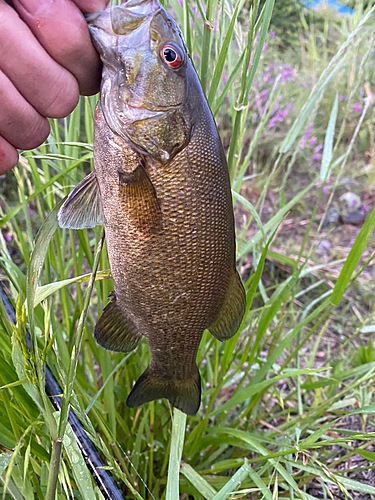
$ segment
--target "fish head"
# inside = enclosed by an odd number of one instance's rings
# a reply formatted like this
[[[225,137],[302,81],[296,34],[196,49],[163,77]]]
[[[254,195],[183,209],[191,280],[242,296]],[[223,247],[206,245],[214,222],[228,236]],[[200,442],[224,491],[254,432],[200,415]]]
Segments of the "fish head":
[[[103,69],[101,93],[101,105],[106,122],[113,132],[129,143],[141,153],[145,154],[162,163],[169,161],[189,143],[191,126],[187,103],[189,90],[189,76],[194,70],[182,35],[176,23],[162,7],[158,0],[131,0],[123,5],[90,14],[87,19],[91,35],[103,62]]]

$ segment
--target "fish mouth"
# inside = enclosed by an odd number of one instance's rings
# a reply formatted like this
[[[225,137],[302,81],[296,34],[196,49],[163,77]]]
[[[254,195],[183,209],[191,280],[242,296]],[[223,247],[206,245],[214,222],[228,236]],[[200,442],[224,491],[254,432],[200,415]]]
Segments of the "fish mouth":
[[[137,29],[144,21],[147,18],[154,15],[161,7],[159,0],[130,0],[120,5],[106,8],[106,9],[84,15],[90,31],[97,29],[104,31],[109,35],[126,35]]]

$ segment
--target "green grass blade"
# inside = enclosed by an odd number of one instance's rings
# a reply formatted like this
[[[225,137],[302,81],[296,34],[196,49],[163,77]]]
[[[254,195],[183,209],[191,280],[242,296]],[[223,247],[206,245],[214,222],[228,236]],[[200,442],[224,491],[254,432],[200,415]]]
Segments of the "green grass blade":
[[[74,478],[80,492],[83,500],[97,500],[97,498],[93,486],[92,478],[84,460],[83,456],[79,448],[71,428],[69,424],[68,424],[64,435],[63,442],[64,449],[71,465]],[[55,412],[54,415],[56,419],[57,423],[59,423],[60,416],[60,412]]]
[[[260,494],[262,494],[262,499],[269,500],[273,500],[272,495],[269,489],[263,481],[259,475],[254,469],[250,468],[249,472],[249,476],[253,481],[260,491]]]
[[[217,492],[207,481],[188,464],[183,464],[181,468],[181,472],[202,495],[206,500],[211,500],[216,496]]]
[[[244,459],[244,463],[236,473],[231,477],[227,483],[213,498],[213,500],[226,500],[235,490],[249,473],[250,471],[250,467],[246,459]]]
[[[281,380],[290,376],[307,375],[315,375],[322,371],[328,370],[324,367],[321,371],[320,369],[312,370],[308,369],[292,370],[282,375],[278,375],[259,383],[253,384],[250,386],[248,386],[241,390],[228,401],[222,405],[211,412],[210,416],[216,415],[222,412],[228,411],[237,405],[241,403],[247,399],[257,394],[273,384],[279,380]]]
[[[265,239],[266,234],[265,234],[262,222],[255,208],[251,203],[251,202],[246,199],[238,193],[232,190],[232,194],[250,213],[254,218],[261,232],[263,238]]]
[[[244,100],[242,104],[245,105],[247,104],[248,96],[250,92],[254,79],[256,71],[258,67],[264,44],[269,27],[270,23],[275,2],[275,0],[266,0],[264,9],[264,13],[258,41],[255,52],[254,56],[248,76],[246,86],[246,91],[244,95]]]
[[[232,38],[233,29],[237,18],[238,12],[239,7],[241,0],[238,0],[234,10],[230,24],[227,32],[218,58],[216,64],[214,73],[212,79],[210,88],[207,99],[210,105],[211,106],[215,96],[221,79],[224,66],[226,59],[231,38]]]
[[[375,228],[375,206],[374,206],[363,226],[355,241],[336,282],[331,298],[332,304],[339,305],[356,266],[367,245],[368,242]]]
[[[85,274],[77,277],[56,282],[41,286],[36,289],[34,301],[34,307],[35,307],[44,300],[52,294],[64,287],[71,284],[88,282],[90,280],[91,274]],[[105,271],[98,271],[95,278],[96,281],[111,278],[111,273],[110,269]]]
[[[312,92],[306,103],[304,105],[301,111],[288,133],[280,147],[279,151],[282,153],[287,153],[293,144],[301,130],[312,113],[313,109],[321,95],[328,85],[328,84],[338,72],[342,67],[345,61],[346,57],[345,54],[322,83],[318,86],[315,92]]]
[[[168,469],[168,473],[166,493],[166,500],[175,500],[179,498],[179,480],[180,466],[184,441],[186,422],[186,414],[175,408],[173,413],[172,424],[172,432],[170,452]]]
[[[327,129],[326,134],[323,152],[320,173],[320,179],[323,183],[328,177],[329,167],[332,161],[333,142],[335,129],[338,110],[338,94],[336,94],[329,121]]]
[[[314,181],[299,193],[293,197],[293,199],[281,208],[274,217],[263,226],[263,230],[265,234],[266,234],[272,231],[273,232],[291,208],[303,198],[309,190],[310,191],[317,183]],[[250,241],[242,245],[237,254],[238,258],[241,258],[251,252],[253,247],[260,242],[263,236],[260,230]]]
[[[35,190],[33,194],[26,198],[26,203],[29,203],[33,200],[38,196],[46,191],[49,187],[53,186],[56,182],[60,180],[68,173],[74,170],[83,163],[93,157],[92,151],[79,159],[74,161],[70,167],[63,173],[57,174],[53,177],[41,187],[39,189]],[[19,204],[8,212],[0,221],[0,228],[11,219],[21,210],[23,205]]]

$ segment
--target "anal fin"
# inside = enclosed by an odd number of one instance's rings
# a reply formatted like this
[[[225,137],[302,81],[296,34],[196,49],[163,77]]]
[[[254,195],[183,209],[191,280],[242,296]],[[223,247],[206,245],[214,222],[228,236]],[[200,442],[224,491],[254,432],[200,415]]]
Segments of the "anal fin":
[[[229,285],[224,302],[217,316],[208,329],[214,337],[221,341],[229,340],[237,331],[241,323],[245,311],[246,303],[246,295],[241,280],[237,271],[235,270],[231,277]]]
[[[105,308],[95,327],[94,336],[97,343],[106,349],[121,352],[129,352],[138,347],[142,337],[138,332],[136,327],[132,321],[124,315],[117,303],[115,294],[114,293],[110,295],[111,301]]]
[[[136,407],[157,399],[166,398],[176,408],[189,415],[195,415],[199,409],[201,398],[201,381],[199,372],[196,366],[194,372],[190,378],[180,380],[178,379],[171,379],[159,378],[157,374],[148,367],[142,375],[140,376],[128,397],[126,403],[128,407]]]
[[[100,198],[100,193],[95,171],[93,171],[83,179],[70,193],[60,209],[58,213],[58,220],[61,228],[79,229],[90,228],[94,227],[103,223],[102,205]]]

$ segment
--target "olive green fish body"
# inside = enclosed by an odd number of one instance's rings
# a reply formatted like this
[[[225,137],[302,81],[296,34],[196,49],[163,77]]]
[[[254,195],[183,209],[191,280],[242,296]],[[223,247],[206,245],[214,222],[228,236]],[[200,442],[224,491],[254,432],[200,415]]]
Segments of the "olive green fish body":
[[[222,145],[212,116],[178,28],[158,3],[132,0],[127,5],[135,5],[129,20],[129,10],[117,11],[118,17],[111,24],[127,34],[114,36],[108,26],[108,19],[97,18],[93,23],[105,32],[92,35],[102,56],[104,67],[101,97],[95,113],[94,172],[73,191],[60,212],[60,225],[67,227],[77,226],[74,213],[80,212],[79,200],[87,190],[97,208],[92,211],[85,224],[93,225],[93,219],[104,222],[109,257],[114,283],[114,294],[98,323],[95,332],[96,340],[106,348],[126,352],[134,349],[145,335],[151,351],[151,364],[137,382],[127,401],[128,406],[137,406],[151,400],[166,397],[172,404],[188,414],[195,414],[200,404],[200,379],[195,360],[204,329],[208,328],[219,340],[226,340],[236,332],[243,316],[245,301],[243,288],[235,267],[234,221],[228,172]],[[165,47],[181,55],[182,63],[177,69],[160,61],[160,52]],[[126,78],[118,66],[118,50],[124,62]],[[128,17],[125,24],[120,24],[123,11]],[[131,44],[137,41],[138,51]]]

